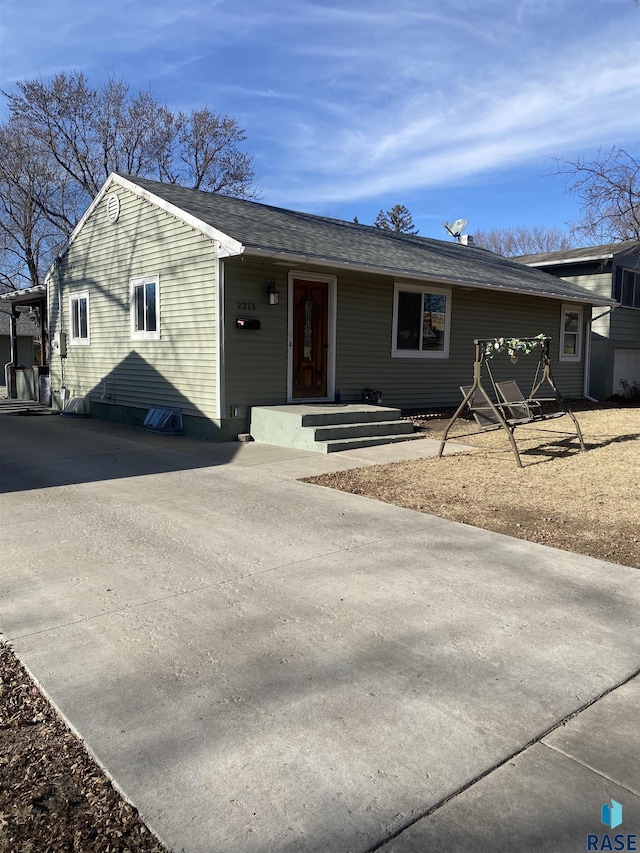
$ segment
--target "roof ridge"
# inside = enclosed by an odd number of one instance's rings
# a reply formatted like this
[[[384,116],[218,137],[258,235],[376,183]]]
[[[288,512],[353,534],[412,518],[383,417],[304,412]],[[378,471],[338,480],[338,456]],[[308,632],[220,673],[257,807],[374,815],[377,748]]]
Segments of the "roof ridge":
[[[351,221],[265,203],[254,199],[245,199],[216,192],[186,187],[179,184],[159,181],[153,179],[121,173],[114,173],[140,186],[142,182],[161,187],[169,187],[191,193],[196,193],[206,196],[211,196],[228,200],[232,202],[256,206],[288,215],[300,216],[313,221],[323,222],[353,229],[364,229],[392,239],[397,239],[409,242],[416,240],[420,242],[437,243],[444,243],[448,245],[457,245],[448,241],[416,234],[405,233],[377,227],[376,225]],[[467,248],[482,248],[475,246],[471,246]]]

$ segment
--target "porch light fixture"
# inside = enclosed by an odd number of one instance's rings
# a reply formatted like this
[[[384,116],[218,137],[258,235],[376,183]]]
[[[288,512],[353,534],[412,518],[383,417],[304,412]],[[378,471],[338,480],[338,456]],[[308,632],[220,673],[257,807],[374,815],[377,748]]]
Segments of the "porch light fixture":
[[[270,305],[277,305],[279,302],[279,293],[276,288],[276,284],[274,278],[270,281],[265,283],[265,294],[268,298]]]

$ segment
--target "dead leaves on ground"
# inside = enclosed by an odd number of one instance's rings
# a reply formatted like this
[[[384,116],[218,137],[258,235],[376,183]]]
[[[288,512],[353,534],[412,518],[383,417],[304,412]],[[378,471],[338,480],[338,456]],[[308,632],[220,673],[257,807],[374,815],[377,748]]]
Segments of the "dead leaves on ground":
[[[77,738],[66,726],[29,677],[7,645],[0,643],[0,853],[87,853],[167,853],[165,849],[139,819],[137,811],[119,795]]]

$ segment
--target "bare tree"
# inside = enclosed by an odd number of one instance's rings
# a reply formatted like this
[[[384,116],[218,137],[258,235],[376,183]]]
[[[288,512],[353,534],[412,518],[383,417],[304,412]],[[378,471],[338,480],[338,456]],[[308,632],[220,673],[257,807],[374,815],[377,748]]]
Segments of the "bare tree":
[[[396,204],[392,208],[385,212],[381,208],[374,222],[374,226],[378,228],[404,234],[417,235],[419,232],[414,226],[411,213],[404,205]]]
[[[178,181],[196,189],[240,197],[254,197],[253,182],[253,172],[251,168],[251,159],[236,147],[247,138],[235,119],[227,116],[220,117],[205,107],[191,112],[189,116],[180,115],[180,128],[178,139],[180,144],[179,159],[183,166]]]
[[[17,93],[4,93],[11,117],[0,129],[11,144],[0,148],[0,179],[2,183],[0,273],[3,280],[25,279],[36,284],[49,260],[51,245],[64,241],[111,172],[142,176],[236,197],[253,198],[257,196],[252,160],[239,149],[246,136],[234,118],[216,115],[207,106],[187,114],[173,112],[146,91],[132,95],[126,82],[112,78],[99,88],[92,87],[83,72],[59,73],[48,82],[38,79],[16,83]]]
[[[39,276],[39,270],[50,263],[56,248],[61,241],[61,230],[70,223],[66,211],[68,207],[68,196],[65,178],[35,142],[31,140],[18,122],[12,120],[0,128],[0,279],[7,288],[37,284]]]
[[[539,226],[521,226],[509,228],[482,230],[476,230],[473,236],[474,244],[480,247],[485,248],[504,256],[511,257],[572,248],[575,244],[567,234],[557,227]]]
[[[597,156],[591,161],[581,158],[574,161],[558,160],[558,173],[567,176],[567,191],[577,196],[581,203],[582,218],[572,226],[572,233],[594,243],[615,242],[631,239],[640,240],[640,161],[621,148],[614,147],[607,151],[599,150]]]

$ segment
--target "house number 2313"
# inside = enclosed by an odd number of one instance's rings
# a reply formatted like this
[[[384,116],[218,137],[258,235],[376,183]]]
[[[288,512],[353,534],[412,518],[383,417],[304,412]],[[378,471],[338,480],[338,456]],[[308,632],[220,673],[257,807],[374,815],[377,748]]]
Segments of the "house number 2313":
[[[256,302],[243,301],[237,300],[237,310],[250,311],[256,311]]]

